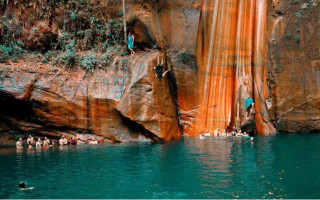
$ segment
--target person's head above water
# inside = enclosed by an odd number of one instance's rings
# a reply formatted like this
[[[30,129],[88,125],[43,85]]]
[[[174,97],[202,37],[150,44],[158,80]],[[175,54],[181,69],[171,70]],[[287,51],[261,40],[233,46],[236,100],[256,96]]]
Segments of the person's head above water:
[[[23,181],[19,183],[19,187],[21,188],[25,188],[25,182]]]

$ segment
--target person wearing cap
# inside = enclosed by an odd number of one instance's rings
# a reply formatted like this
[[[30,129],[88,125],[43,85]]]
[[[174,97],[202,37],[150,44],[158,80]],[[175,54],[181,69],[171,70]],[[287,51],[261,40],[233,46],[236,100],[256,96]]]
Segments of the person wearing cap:
[[[16,143],[16,148],[21,149],[19,148],[23,148],[22,139],[23,138],[19,138],[19,139]]]

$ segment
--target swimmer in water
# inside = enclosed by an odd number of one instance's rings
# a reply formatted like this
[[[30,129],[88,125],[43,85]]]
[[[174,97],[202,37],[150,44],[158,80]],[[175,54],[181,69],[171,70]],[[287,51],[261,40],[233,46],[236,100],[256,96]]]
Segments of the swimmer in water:
[[[65,136],[63,135],[62,134],[60,141],[59,139],[59,144],[62,145],[67,145],[68,143],[68,142]]]
[[[43,142],[43,146],[48,147],[50,144],[50,140],[45,137],[44,141]]]
[[[22,139],[23,138],[19,138],[19,139],[16,143],[16,148],[20,149],[23,148]]]
[[[59,143],[60,145],[64,145],[64,141],[63,138],[64,136],[62,134],[60,141],[59,139]]]
[[[222,132],[222,137],[226,137],[227,135],[226,130],[225,128],[223,134]]]
[[[34,145],[34,139],[30,134],[27,140],[27,144],[30,145]]]
[[[237,132],[236,137],[241,137],[242,135],[241,128],[238,133]]]
[[[36,147],[38,148],[42,146],[42,142],[40,138],[38,138],[38,141],[36,143]]]
[[[20,182],[19,185],[20,190],[31,190],[35,188],[33,187],[26,188],[26,185],[24,181],[22,182]]]
[[[206,129],[206,133],[203,135],[206,137],[210,137],[211,136],[211,132],[210,134],[208,129],[207,131]]]
[[[72,137],[71,142],[70,140],[70,144],[75,145],[77,145],[78,144],[77,137]]]
[[[68,144],[68,141],[66,137],[64,135],[63,144],[66,145]]]
[[[220,132],[219,134],[219,126],[214,132],[214,136],[219,136]]]

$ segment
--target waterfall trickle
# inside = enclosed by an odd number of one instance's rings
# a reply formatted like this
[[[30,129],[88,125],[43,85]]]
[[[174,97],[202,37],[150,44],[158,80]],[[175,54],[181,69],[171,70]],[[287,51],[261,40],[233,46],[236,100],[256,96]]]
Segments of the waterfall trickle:
[[[266,107],[266,100],[268,96],[266,56],[267,46],[267,8],[268,2],[264,0],[248,0],[244,1],[240,0],[203,0],[199,27],[198,38],[197,56],[199,67],[198,74],[200,82],[199,87],[199,107],[194,126],[195,134],[207,130],[213,132],[218,126],[221,129],[227,128],[231,129],[231,126],[243,124],[245,120],[245,116],[244,99],[249,95],[254,98],[257,112],[256,117],[256,122],[258,133],[265,134],[271,134],[275,132],[275,128],[270,121]]]

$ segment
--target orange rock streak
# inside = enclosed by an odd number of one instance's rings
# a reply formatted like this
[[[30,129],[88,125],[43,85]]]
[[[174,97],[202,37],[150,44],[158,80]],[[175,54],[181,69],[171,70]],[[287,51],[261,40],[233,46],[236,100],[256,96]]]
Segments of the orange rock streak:
[[[266,78],[267,72],[266,62],[267,38],[267,1],[263,0],[203,0],[199,28],[198,37],[197,56],[199,67],[198,71],[199,83],[199,107],[194,126],[194,134],[208,130],[212,133],[218,126],[220,129],[229,128],[236,124],[243,124],[245,120],[245,116],[244,99],[249,95],[254,97],[257,105],[257,117],[256,121],[258,132],[264,134],[276,132],[268,118],[265,103],[265,97],[268,95]]]

